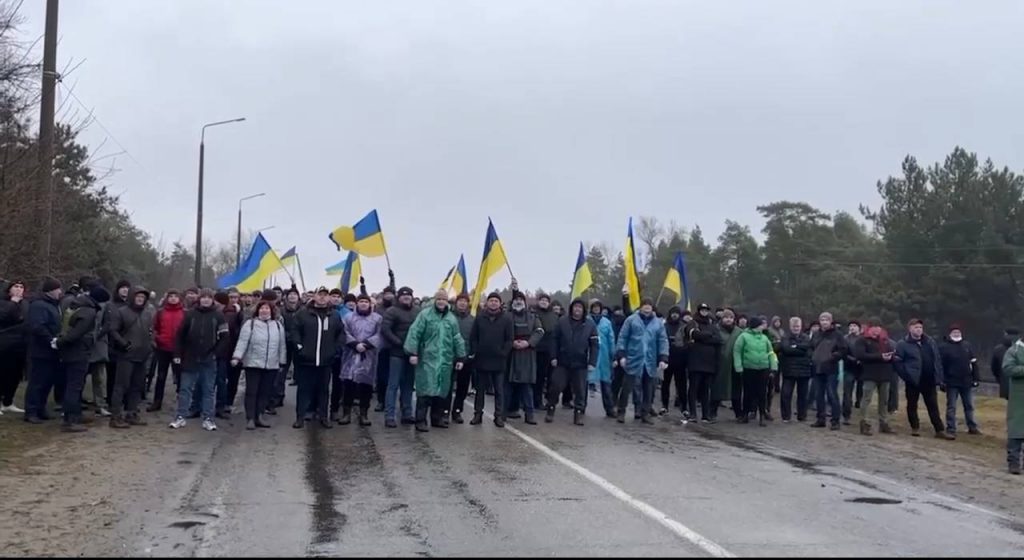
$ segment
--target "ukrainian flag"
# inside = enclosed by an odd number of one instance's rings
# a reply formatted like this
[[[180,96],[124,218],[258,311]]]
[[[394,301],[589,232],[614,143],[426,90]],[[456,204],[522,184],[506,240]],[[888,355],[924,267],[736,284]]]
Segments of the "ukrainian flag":
[[[629,303],[632,310],[639,310],[641,299],[638,273],[637,269],[635,247],[632,224],[632,217],[629,221],[624,257],[625,265],[625,282],[629,289]]]
[[[464,259],[464,255],[460,255],[460,259],[457,265],[454,269],[454,275],[452,278],[450,287],[454,291],[456,295],[464,295],[468,294],[468,286],[466,268]]]
[[[218,279],[217,283],[219,288],[223,289],[234,287],[243,292],[251,292],[263,288],[263,282],[276,271],[284,267],[282,263],[262,234],[257,234],[253,244],[246,258],[238,269]]]
[[[333,265],[330,266],[325,269],[325,273],[329,276],[340,276],[343,272],[348,259],[347,255],[346,258]]]
[[[471,301],[471,312],[475,315],[484,291],[486,290],[488,280],[495,274],[507,265],[507,259],[502,245],[491,220],[490,219],[485,241],[484,249],[477,283]]]
[[[348,256],[345,261],[343,270],[341,274],[340,289],[344,294],[355,293],[354,288],[359,285],[359,279],[362,275],[361,264],[358,253],[354,251],[350,251]]]
[[[386,255],[387,251],[378,216],[377,210],[373,210],[353,226],[340,226],[328,235],[332,242],[341,250],[354,251],[366,257],[378,257]]]
[[[297,258],[296,246],[293,246],[280,257],[281,262],[283,266],[288,266],[296,262]]]
[[[682,251],[677,251],[673,265],[668,271],[664,285],[664,288],[671,291],[677,295],[680,306],[689,311],[690,305],[685,263]]]
[[[454,266],[450,268],[450,269],[439,287],[439,291],[449,291],[450,286],[454,272],[456,267]]]
[[[580,244],[578,257],[574,273],[571,291],[571,299],[574,300],[582,295],[585,290],[592,286],[593,282],[591,273],[585,253],[582,241]]]

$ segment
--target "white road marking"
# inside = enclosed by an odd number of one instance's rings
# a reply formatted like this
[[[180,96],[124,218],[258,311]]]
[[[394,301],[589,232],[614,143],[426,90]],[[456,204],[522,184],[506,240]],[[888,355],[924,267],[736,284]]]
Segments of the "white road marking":
[[[679,537],[695,545],[713,557],[722,558],[732,558],[736,556],[721,546],[679,522],[671,518],[663,512],[644,502],[633,497],[609,481],[558,453],[534,438],[522,432],[506,423],[504,430],[508,431],[551,458],[569,468],[616,498],[637,510],[669,530]],[[484,414],[493,421],[493,416],[489,413]]]

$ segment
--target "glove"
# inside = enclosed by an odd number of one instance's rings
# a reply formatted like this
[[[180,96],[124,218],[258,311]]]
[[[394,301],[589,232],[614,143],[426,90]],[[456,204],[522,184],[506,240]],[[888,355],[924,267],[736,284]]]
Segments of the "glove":
[[[940,384],[938,387],[941,392],[945,393],[946,391],[946,385],[944,384]]]
[[[57,342],[58,339],[56,338],[52,338],[50,342],[50,347],[55,350],[57,350],[58,349]]]
[[[557,367],[558,363],[557,359],[552,359],[551,362],[551,366],[553,367]]]
[[[587,370],[588,368],[588,372],[591,372],[595,370],[596,368],[596,367],[592,365],[588,365]]]
[[[977,381],[973,381],[972,383],[972,387],[975,388],[979,387],[979,382]]]
[[[409,362],[410,364],[415,366],[419,364],[418,356],[409,356]]]

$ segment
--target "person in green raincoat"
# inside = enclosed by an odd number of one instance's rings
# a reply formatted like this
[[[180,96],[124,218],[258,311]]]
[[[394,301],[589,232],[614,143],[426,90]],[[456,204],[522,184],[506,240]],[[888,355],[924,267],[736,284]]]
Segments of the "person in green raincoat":
[[[735,344],[742,330],[735,325],[735,314],[731,310],[725,309],[718,326],[720,332],[722,343],[720,347],[719,370],[714,380],[711,391],[711,422],[717,421],[717,413],[721,402],[732,400],[732,382],[734,361],[733,356]]]
[[[1024,455],[1024,341],[1018,339],[1005,353],[1002,363],[1002,374],[1009,381],[1007,411],[1007,456],[1009,472],[1019,476],[1022,472],[1022,455]]]
[[[466,353],[465,343],[461,335],[458,321],[449,308],[447,291],[442,290],[437,292],[432,304],[419,313],[409,330],[404,346],[410,362],[415,367],[416,417],[416,431],[429,432],[427,425],[428,408],[432,427],[447,428],[448,424],[443,417],[446,406],[445,400],[450,387],[453,364],[456,371],[461,370]]]

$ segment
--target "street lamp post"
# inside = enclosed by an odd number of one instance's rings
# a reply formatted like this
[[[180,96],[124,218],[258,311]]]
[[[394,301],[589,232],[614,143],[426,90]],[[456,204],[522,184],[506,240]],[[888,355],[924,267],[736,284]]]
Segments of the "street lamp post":
[[[244,197],[239,200],[237,228],[236,249],[236,268],[240,267],[242,226],[242,204],[244,201],[265,196],[265,192]]]
[[[207,128],[232,123],[241,122],[246,119],[244,117],[234,119],[209,123],[202,126],[199,159],[197,218],[194,279],[196,287],[201,285],[202,263],[202,244],[203,222],[203,203],[204,195],[203,184],[204,172],[205,132]]]

